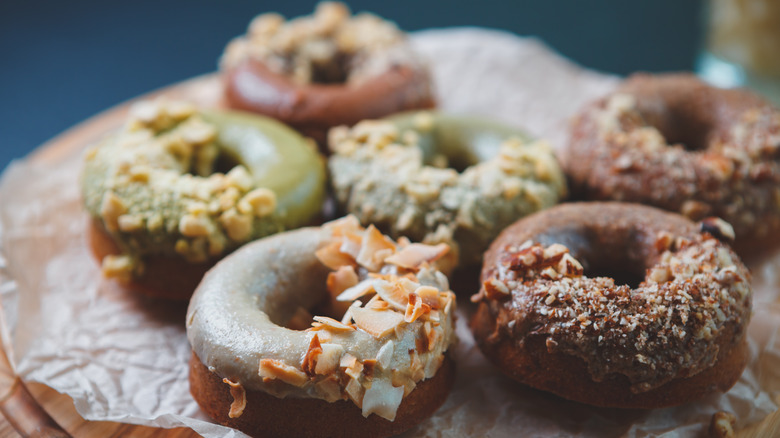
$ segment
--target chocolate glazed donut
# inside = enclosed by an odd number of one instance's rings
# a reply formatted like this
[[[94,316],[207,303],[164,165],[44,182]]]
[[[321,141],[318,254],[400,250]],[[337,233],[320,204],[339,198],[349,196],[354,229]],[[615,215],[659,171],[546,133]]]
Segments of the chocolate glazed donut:
[[[473,299],[480,304],[470,324],[482,352],[509,376],[522,383],[579,402],[608,407],[655,408],[678,405],[717,391],[726,391],[737,381],[747,362],[746,328],[752,311],[748,272],[730,248],[712,236],[727,226],[721,221],[708,221],[703,228],[678,215],[635,204],[608,203],[563,204],[525,218],[506,229],[486,253],[482,275],[483,287]]]
[[[721,217],[733,226],[736,234],[735,248],[744,258],[759,249],[773,247],[780,238],[780,166],[778,151],[780,147],[780,111],[758,96],[745,90],[726,90],[713,87],[688,74],[649,75],[638,74],[629,78],[616,92],[585,107],[573,120],[570,141],[561,157],[575,198],[594,200],[611,200],[643,203],[679,213],[695,221],[711,216]]]
[[[361,120],[377,118],[405,110],[434,108],[435,104],[428,72],[418,66],[406,65],[394,65],[381,74],[357,84],[298,84],[288,77],[274,72],[256,60],[248,59],[225,73],[225,96],[232,107],[267,115],[283,122],[322,143],[330,127],[342,125],[353,125]]]

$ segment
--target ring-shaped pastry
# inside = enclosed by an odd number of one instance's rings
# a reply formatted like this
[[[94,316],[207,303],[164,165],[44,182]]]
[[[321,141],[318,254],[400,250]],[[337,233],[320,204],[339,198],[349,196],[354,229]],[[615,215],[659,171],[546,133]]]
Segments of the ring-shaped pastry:
[[[780,236],[780,163],[777,158],[780,145],[780,111],[758,96],[744,89],[721,89],[706,84],[691,74],[650,75],[638,74],[629,78],[616,92],[585,107],[573,121],[569,145],[561,157],[575,197],[594,200],[611,200],[643,203],[679,213],[695,221],[711,216],[720,217],[732,225],[736,234],[735,248],[744,257],[776,244]]]
[[[263,14],[253,20],[246,35],[236,39],[228,45],[222,60],[226,100],[231,107],[263,114],[286,123],[323,144],[329,128],[341,125],[352,125],[362,120],[378,118],[406,110],[432,108],[435,104],[430,76],[427,69],[410,48],[405,36],[395,25],[371,14],[364,13],[351,17],[346,5],[324,1],[318,6],[313,16],[286,21],[278,14]]]
[[[373,224],[395,236],[407,236],[413,240],[426,242],[447,241],[457,248],[462,264],[471,265],[479,263],[483,252],[502,229],[525,215],[554,205],[566,194],[566,183],[552,150],[545,141],[529,141],[521,131],[493,122],[475,118],[423,111],[409,113],[377,121],[364,121],[352,128],[341,127],[331,130],[329,141],[332,152],[329,165],[335,196],[340,208],[358,217],[362,223]]]
[[[245,246],[216,265],[205,277],[193,296],[187,315],[187,334],[194,353],[190,366],[191,392],[203,409],[219,422],[257,436],[330,436],[337,431],[340,436],[386,436],[402,432],[431,415],[445,399],[453,377],[452,364],[446,353],[455,340],[454,327],[455,296],[449,289],[447,277],[430,265],[447,252],[447,245],[427,246],[402,240],[398,245],[373,227],[364,230],[353,216],[315,228],[306,228],[274,235]],[[321,309],[342,321],[325,316],[311,316]]]
[[[135,105],[125,127],[87,151],[82,179],[83,200],[92,219],[89,229],[90,242],[94,253],[102,263],[104,273],[152,296],[179,299],[189,299],[203,274],[215,261],[244,243],[282,230],[310,224],[319,216],[325,189],[324,164],[312,143],[278,122],[251,114],[211,110],[198,112],[193,106],[179,102],[151,101]]]
[[[480,293],[472,298],[480,305],[471,322],[476,341],[486,356],[510,377],[522,383],[576,401],[599,406],[646,409],[678,405],[732,387],[742,373],[749,357],[745,334],[751,314],[750,273],[728,245],[717,239],[731,234],[730,225],[718,219],[708,219],[697,225],[680,215],[637,204],[611,203],[561,204],[521,220],[505,230],[486,253]]]

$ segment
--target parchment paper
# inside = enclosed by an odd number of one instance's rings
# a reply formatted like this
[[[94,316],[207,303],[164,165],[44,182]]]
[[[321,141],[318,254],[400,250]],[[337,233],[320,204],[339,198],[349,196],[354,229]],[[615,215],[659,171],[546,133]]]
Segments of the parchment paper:
[[[0,189],[0,233],[5,264],[0,260],[0,286],[6,337],[17,372],[27,380],[41,382],[72,397],[79,413],[89,420],[108,420],[171,428],[185,425],[207,437],[245,435],[209,422],[189,394],[187,373],[190,350],[184,331],[185,305],[177,306],[127,294],[102,278],[85,242],[86,217],[79,198],[78,179],[82,154],[74,153],[52,164],[15,162],[4,175]],[[566,401],[515,383],[493,368],[479,352],[467,327],[467,300],[460,300],[458,332],[461,341],[456,350],[459,376],[445,405],[428,421],[406,434],[410,436],[631,436],[698,436],[705,430],[713,413],[724,409],[738,415],[738,428],[759,421],[777,408],[773,401],[780,393],[780,309],[777,290],[780,256],[755,266],[755,313],[750,331],[752,357],[748,369],[730,392],[676,408],[652,411],[600,409]],[[430,30],[413,35],[413,43],[431,62],[442,107],[451,112],[481,114],[527,128],[532,134],[550,139],[557,147],[565,138],[567,119],[581,104],[612,89],[618,79],[577,68],[535,40],[479,29]],[[217,105],[218,93],[205,93],[200,103]]]

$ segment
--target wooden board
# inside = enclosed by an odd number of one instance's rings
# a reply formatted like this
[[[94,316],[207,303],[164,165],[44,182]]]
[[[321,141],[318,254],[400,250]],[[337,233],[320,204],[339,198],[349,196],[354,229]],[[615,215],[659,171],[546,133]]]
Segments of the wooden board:
[[[163,429],[109,422],[94,422],[84,420],[77,412],[70,397],[41,384],[31,383],[26,385],[32,398],[25,398],[24,391],[13,392],[15,377],[2,348],[0,359],[0,410],[15,423],[21,422],[26,429],[25,435],[32,435],[36,421],[38,426],[47,426],[47,414],[69,434],[78,437],[118,437],[122,436],[179,438],[199,436],[187,428]],[[44,162],[55,162],[61,158],[75,153],[121,125],[133,100],[108,110],[80,124],[48,142],[35,151],[28,159]],[[161,95],[189,100],[204,106],[221,107],[221,85],[216,75],[205,75],[145,95],[138,99],[154,98]],[[737,436],[746,438],[780,436],[780,410],[759,423],[740,431]],[[0,417],[0,438],[21,436],[7,419]],[[50,428],[48,436],[55,436],[56,430]]]

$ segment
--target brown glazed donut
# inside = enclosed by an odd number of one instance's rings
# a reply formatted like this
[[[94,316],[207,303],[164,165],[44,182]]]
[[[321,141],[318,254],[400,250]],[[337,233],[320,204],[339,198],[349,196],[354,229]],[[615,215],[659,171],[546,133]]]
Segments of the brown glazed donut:
[[[454,321],[455,299],[445,275],[434,268],[449,249],[446,245],[427,246],[403,240],[396,244],[372,226],[364,230],[352,216],[322,226],[281,233],[245,246],[223,260],[207,273],[190,302],[187,318],[187,335],[194,353],[190,365],[191,393],[204,411],[221,424],[237,428],[253,436],[322,436],[389,436],[403,432],[429,417],[444,402],[454,379],[454,365],[448,353],[456,340]]]
[[[410,49],[403,33],[392,24],[372,15],[364,13],[351,17],[348,9],[343,4],[326,2],[319,5],[314,15],[285,22],[277,14],[263,14],[254,19],[246,36],[238,38],[227,47],[222,63],[226,101],[231,107],[270,116],[289,125],[324,145],[328,129],[334,126],[356,124],[359,120],[380,118],[404,110],[433,108],[435,104],[430,76],[427,70]]]
[[[756,250],[756,245],[767,247],[780,237],[780,164],[777,160],[780,143],[780,112],[758,96],[744,90],[726,90],[713,87],[688,74],[647,75],[637,74],[632,76],[614,93],[586,106],[574,119],[569,143],[561,157],[575,197],[593,200],[612,200],[643,203],[679,213],[695,221],[711,216],[720,217],[732,225],[736,233],[735,249],[743,256]]]
[[[751,314],[750,273],[729,247],[715,238],[726,224],[719,220],[707,220],[698,226],[684,217],[637,204],[609,203],[575,203],[556,206],[522,219],[505,230],[486,253],[480,292],[471,299],[480,304],[470,324],[483,353],[510,377],[522,383],[572,400],[598,406],[628,408],[655,408],[678,405],[717,391],[726,391],[737,381],[747,362],[746,328]]]

